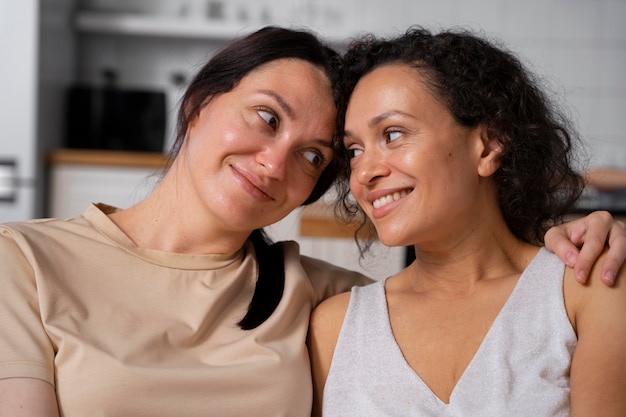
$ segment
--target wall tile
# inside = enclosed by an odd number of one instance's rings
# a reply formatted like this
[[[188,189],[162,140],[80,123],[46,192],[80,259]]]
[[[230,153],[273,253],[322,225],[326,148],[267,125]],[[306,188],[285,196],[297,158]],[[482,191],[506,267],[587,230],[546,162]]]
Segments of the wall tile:
[[[558,43],[551,46],[549,50],[552,57],[552,75],[557,78],[562,85],[569,91],[573,89],[588,89],[594,86],[598,77],[597,75],[598,61],[598,52],[593,46],[579,45],[569,43],[560,45]]]
[[[505,1],[503,16],[504,26],[504,33],[507,37],[518,38],[551,38],[554,32],[552,16],[554,15],[554,0],[549,1],[545,0],[527,0],[525,1]]]
[[[499,0],[480,0],[478,1],[460,1],[457,5],[458,11],[455,24],[468,27],[477,30],[483,30],[489,33],[503,33],[505,30],[505,23],[504,19],[506,3]]]
[[[602,0],[598,2],[600,25],[598,34],[601,39],[608,40],[626,41],[626,1],[622,0]]]
[[[626,41],[622,45],[612,42],[605,42],[603,45],[598,47],[598,61],[596,64],[596,74],[595,84],[609,95],[617,95],[626,96]]]
[[[593,133],[610,140],[616,144],[620,143],[626,146],[626,133],[624,133],[624,119],[626,116],[626,97],[612,97],[604,95],[593,100],[598,104],[592,108],[591,129]]]
[[[594,39],[597,35],[599,30],[599,22],[600,8],[597,1],[579,0],[552,0],[553,3],[552,8],[551,25],[553,28],[553,37],[557,39],[562,39],[570,41],[579,39],[584,40]]]

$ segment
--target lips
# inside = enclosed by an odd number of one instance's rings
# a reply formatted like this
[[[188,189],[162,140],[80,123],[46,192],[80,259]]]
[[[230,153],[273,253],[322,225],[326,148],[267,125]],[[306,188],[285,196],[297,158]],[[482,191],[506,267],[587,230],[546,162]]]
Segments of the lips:
[[[264,185],[261,179],[252,173],[231,165],[231,168],[236,182],[249,194],[254,198],[260,201],[270,201],[275,199],[270,193],[270,189]]]

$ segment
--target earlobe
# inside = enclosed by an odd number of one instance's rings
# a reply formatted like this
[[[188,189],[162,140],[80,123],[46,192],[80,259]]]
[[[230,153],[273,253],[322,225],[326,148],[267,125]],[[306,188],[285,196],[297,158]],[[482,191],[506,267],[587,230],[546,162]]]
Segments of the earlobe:
[[[482,145],[482,151],[478,167],[478,174],[484,177],[488,177],[492,175],[500,168],[501,164],[500,157],[502,153],[502,144],[495,138],[490,138],[486,129],[482,127],[479,130],[480,138]]]

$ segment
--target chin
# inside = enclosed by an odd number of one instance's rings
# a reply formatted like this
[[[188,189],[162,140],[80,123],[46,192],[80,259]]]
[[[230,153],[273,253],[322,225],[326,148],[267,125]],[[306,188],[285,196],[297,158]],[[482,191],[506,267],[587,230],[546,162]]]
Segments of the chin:
[[[413,243],[407,242],[398,234],[390,233],[386,235],[381,235],[379,232],[378,236],[378,240],[384,245],[388,247],[410,246]]]

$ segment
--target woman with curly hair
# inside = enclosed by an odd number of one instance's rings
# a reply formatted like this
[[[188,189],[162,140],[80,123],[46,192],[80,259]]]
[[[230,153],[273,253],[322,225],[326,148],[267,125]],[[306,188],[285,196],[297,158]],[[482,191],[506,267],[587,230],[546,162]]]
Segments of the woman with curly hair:
[[[448,31],[436,34],[421,28],[412,28],[404,35],[390,40],[367,37],[353,43],[345,56],[344,87],[349,98],[345,117],[344,142],[352,200],[345,192],[343,202],[352,214],[364,214],[382,243],[389,246],[413,246],[416,260],[396,275],[326,300],[313,312],[309,336],[315,388],[314,412],[326,416],[507,416],[626,415],[626,288],[622,272],[614,289],[602,285],[598,268],[590,270],[588,286],[577,285],[574,272],[542,247],[547,228],[559,223],[580,194],[584,183],[573,167],[575,136],[566,119],[541,90],[537,81],[513,54],[467,31]]]

